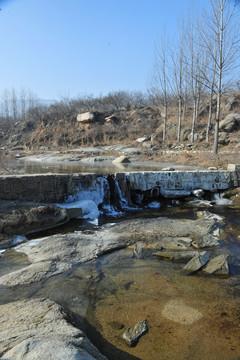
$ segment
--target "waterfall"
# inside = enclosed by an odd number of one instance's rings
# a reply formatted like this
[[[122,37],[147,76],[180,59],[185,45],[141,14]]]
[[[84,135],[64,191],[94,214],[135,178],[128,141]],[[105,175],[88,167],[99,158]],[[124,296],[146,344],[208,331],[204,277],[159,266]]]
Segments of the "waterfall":
[[[216,205],[230,205],[234,203],[232,201],[228,199],[223,197],[223,194],[219,193],[215,193],[213,196],[213,200]]]

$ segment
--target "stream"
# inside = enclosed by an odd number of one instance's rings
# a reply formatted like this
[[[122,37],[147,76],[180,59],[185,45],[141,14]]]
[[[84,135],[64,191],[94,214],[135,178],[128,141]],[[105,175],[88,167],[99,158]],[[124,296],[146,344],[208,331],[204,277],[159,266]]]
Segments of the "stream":
[[[76,219],[61,227],[29,236],[26,241],[29,241],[54,234],[78,231],[87,232],[127,220],[143,218],[167,217],[173,219],[196,219],[196,210],[206,210],[224,217],[224,222],[221,239],[221,247],[228,256],[230,276],[223,278],[196,273],[187,276],[181,272],[183,264],[160,260],[153,256],[153,250],[143,250],[140,256],[135,256],[132,247],[111,252],[89,262],[76,266],[70,270],[41,282],[24,286],[6,287],[0,288],[0,304],[18,300],[42,297],[48,298],[62,305],[74,313],[76,323],[83,329],[89,338],[109,360],[157,360],[161,359],[182,360],[235,360],[240,359],[240,224],[239,207],[216,201],[216,204],[210,207],[203,203],[200,207],[191,203],[180,202],[159,208],[147,208],[115,214],[99,215],[98,224]],[[4,253],[0,260],[0,276],[23,267],[29,264],[27,257],[12,248]],[[130,347],[124,342],[121,335],[126,328],[134,325],[144,319],[148,322],[148,332],[139,341],[136,346]],[[200,316],[197,321],[194,316]]]

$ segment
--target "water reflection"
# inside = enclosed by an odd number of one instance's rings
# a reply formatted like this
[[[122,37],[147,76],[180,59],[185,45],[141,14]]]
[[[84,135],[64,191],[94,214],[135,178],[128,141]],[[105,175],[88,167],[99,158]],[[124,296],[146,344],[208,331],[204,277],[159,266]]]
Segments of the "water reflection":
[[[195,167],[191,166],[168,163],[160,162],[139,162],[124,164],[114,164],[110,161],[93,161],[89,162],[79,161],[64,161],[48,162],[26,161],[22,159],[4,159],[4,165],[10,169],[18,173],[36,174],[47,173],[60,173],[64,174],[79,173],[84,173],[107,174],[119,172],[142,171],[159,171],[163,169],[163,168],[172,167],[176,169],[186,170],[190,170],[201,169],[200,167]]]

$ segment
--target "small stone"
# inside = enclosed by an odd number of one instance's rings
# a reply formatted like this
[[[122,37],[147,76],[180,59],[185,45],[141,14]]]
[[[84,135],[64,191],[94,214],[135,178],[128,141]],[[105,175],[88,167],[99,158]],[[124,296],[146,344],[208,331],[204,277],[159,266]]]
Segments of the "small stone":
[[[148,136],[145,136],[141,137],[136,140],[138,143],[142,143],[149,140],[149,137]]]
[[[175,171],[175,168],[169,167],[165,168],[163,168],[162,171]]]
[[[113,163],[130,163],[131,161],[125,156],[123,155],[119,157],[114,160],[113,159]]]
[[[143,336],[148,330],[147,321],[145,320],[143,320],[139,322],[134,326],[135,327],[129,328],[124,332],[122,336],[125,341],[126,341],[128,345],[133,346],[135,345],[142,335]]]
[[[138,259],[142,259],[143,257],[143,249],[141,245],[137,244],[136,244],[133,251],[134,252],[134,256]]]

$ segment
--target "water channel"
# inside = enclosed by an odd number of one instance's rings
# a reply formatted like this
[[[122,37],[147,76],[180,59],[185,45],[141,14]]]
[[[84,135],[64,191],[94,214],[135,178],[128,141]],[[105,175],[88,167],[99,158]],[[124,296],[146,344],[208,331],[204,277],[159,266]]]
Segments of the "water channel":
[[[53,300],[72,311],[76,317],[76,321],[90,339],[109,360],[132,360],[136,359],[149,360],[169,359],[174,360],[215,360],[240,360],[240,208],[220,201],[209,207],[207,203],[202,203],[201,208],[224,217],[224,222],[221,239],[221,246],[228,255],[230,274],[226,279],[199,273],[185,276],[181,271],[182,264],[160,260],[152,255],[153,251],[144,249],[141,257],[135,257],[132,247],[112,252],[97,259],[75,267],[70,271],[36,284],[0,289],[0,304],[27,298],[44,297]],[[97,230],[113,223],[139,218],[167,217],[173,219],[196,219],[196,212],[200,206],[182,201],[164,207],[137,209],[117,214],[101,215],[97,225],[83,220],[73,220],[65,226],[46,232],[29,236],[27,241],[43,236],[64,232]],[[0,259],[0,276],[28,264],[28,259],[20,253],[15,253],[14,248],[5,252]],[[142,319],[147,319],[149,329],[134,348],[125,344],[121,336],[126,327],[132,326]],[[188,317],[192,310],[201,313],[200,320],[191,322]],[[177,310],[174,321],[168,314]],[[74,173],[79,170],[74,165]]]

